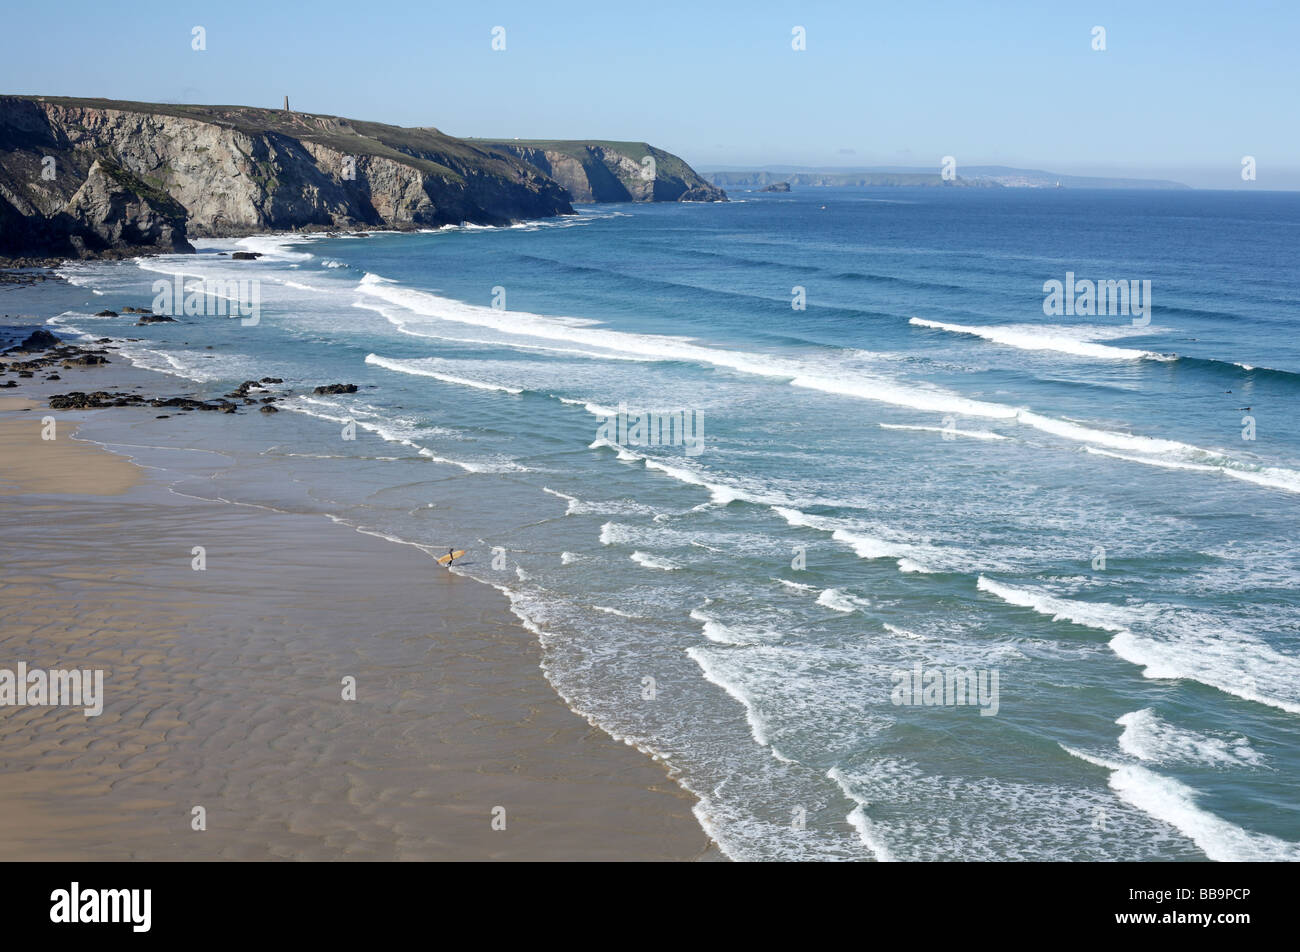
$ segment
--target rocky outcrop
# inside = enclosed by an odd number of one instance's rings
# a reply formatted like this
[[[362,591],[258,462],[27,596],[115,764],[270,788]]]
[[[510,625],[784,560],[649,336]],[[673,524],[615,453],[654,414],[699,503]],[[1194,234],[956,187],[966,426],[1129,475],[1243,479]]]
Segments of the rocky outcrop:
[[[490,148],[503,151],[522,159],[562,185],[575,203],[609,202],[726,201],[726,192],[701,178],[683,159],[644,143],[610,142],[516,140],[509,142],[483,142]]]
[[[154,189],[106,159],[96,159],[90,167],[85,181],[60,213],[66,220],[70,243],[83,257],[87,251],[98,252],[110,248],[170,253],[194,252],[186,237],[186,210],[165,192]]]
[[[329,116],[245,107],[175,105],[48,97],[0,96],[0,255],[103,256],[192,250],[187,238],[240,236],[258,232],[306,229],[420,228],[462,223],[497,225],[572,212],[571,201],[724,201],[726,193],[702,179],[682,159],[643,143],[553,141],[500,143],[456,138],[433,128],[404,128]]]
[[[306,228],[417,228],[464,222],[499,224],[572,212],[564,188],[518,158],[477,148],[433,129],[409,129],[329,117],[241,107],[206,107],[55,98],[0,97],[0,254],[99,254],[105,244],[124,252],[184,250],[187,236],[226,236]],[[81,247],[68,236],[81,235]]]

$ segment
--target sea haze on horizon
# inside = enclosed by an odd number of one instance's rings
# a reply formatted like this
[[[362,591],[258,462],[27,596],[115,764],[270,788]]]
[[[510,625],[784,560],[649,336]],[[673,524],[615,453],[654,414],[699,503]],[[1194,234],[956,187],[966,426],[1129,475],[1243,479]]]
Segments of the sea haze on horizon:
[[[54,320],[66,332],[135,339],[121,353],[216,396],[243,380],[277,376],[302,394],[321,381],[357,382],[358,393],[289,398],[296,437],[267,449],[253,419],[187,431],[173,420],[131,424],[100,417],[96,429],[133,446],[184,446],[199,431],[239,462],[217,474],[174,475],[182,492],[321,514],[396,541],[472,553],[457,570],[499,588],[542,648],[544,672],[568,704],[611,733],[663,758],[700,802],[696,815],[735,859],[1300,859],[1296,781],[1300,766],[1300,398],[1299,196],[1251,193],[817,188],[784,195],[735,194],[733,203],[587,207],[579,215],[499,229],[454,227],[428,233],[200,241],[200,254],[65,266],[88,303]],[[139,328],[95,311],[151,301],[151,282],[174,274],[262,280],[261,324],[205,316]],[[1043,284],[1075,279],[1151,282],[1152,318],[1045,316]],[[619,407],[699,413],[706,448],[611,446],[596,439],[601,413]],[[894,704],[900,673],[916,668],[998,673],[998,708]],[[254,263],[220,256],[235,246],[266,255]],[[357,440],[339,439],[346,420],[357,421]]]

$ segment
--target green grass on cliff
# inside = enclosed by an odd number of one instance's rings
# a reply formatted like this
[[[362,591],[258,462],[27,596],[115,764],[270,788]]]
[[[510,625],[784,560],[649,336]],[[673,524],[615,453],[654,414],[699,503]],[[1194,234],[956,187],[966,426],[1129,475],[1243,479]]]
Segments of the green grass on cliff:
[[[119,185],[133,192],[150,203],[157,211],[167,214],[184,217],[186,213],[184,207],[167,193],[160,184],[131,174],[111,159],[101,156],[99,159],[101,168],[105,174]]]
[[[445,162],[481,169],[492,174],[510,176],[518,171],[517,163],[429,127],[407,128],[332,116],[241,106],[167,104],[85,98],[47,96],[43,97],[17,97],[69,107],[101,109],[195,120],[255,135],[276,134],[321,145],[341,153],[386,158],[415,168],[427,174],[463,183],[463,176]]]

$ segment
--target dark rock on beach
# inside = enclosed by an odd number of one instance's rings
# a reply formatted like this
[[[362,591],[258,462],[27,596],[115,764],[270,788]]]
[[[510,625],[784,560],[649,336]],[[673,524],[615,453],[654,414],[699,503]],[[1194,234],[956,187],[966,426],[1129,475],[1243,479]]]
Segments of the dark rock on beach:
[[[261,253],[239,251],[231,254],[232,260],[255,260],[261,257]]]
[[[316,395],[329,395],[351,393],[356,393],[358,389],[357,385],[351,384],[336,383],[331,385],[317,386],[313,392]]]
[[[87,367],[100,365],[110,363],[105,357],[92,353],[84,353],[76,356],[67,358],[62,361],[62,367],[67,368],[82,366]]]
[[[134,326],[140,326],[158,323],[172,322],[175,323],[175,319],[166,315],[157,315],[147,312],[139,312],[143,314]]]
[[[54,395],[49,398],[49,408],[57,410],[76,410],[115,407],[148,407],[191,411],[195,410],[228,413],[237,413],[237,405],[227,400],[202,401],[187,397],[149,398],[137,393],[97,391],[88,393],[77,390],[69,393]]]
[[[50,332],[43,329],[37,329],[20,344],[17,349],[26,352],[40,351],[59,345],[61,342],[59,338]]]
[[[60,259],[51,259],[9,258],[0,257],[0,262],[6,270],[0,270],[0,285],[30,285],[47,281],[63,281],[60,276],[49,270],[28,270],[45,267],[49,264],[61,264]],[[11,268],[19,270],[7,270]]]

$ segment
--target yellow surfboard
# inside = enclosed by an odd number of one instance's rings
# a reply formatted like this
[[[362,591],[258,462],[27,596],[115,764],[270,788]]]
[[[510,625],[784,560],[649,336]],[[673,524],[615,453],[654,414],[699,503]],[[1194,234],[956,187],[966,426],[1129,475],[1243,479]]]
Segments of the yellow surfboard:
[[[449,565],[454,559],[458,559],[466,554],[466,550],[456,550],[447,555],[444,555],[437,559],[438,564],[443,565]]]

